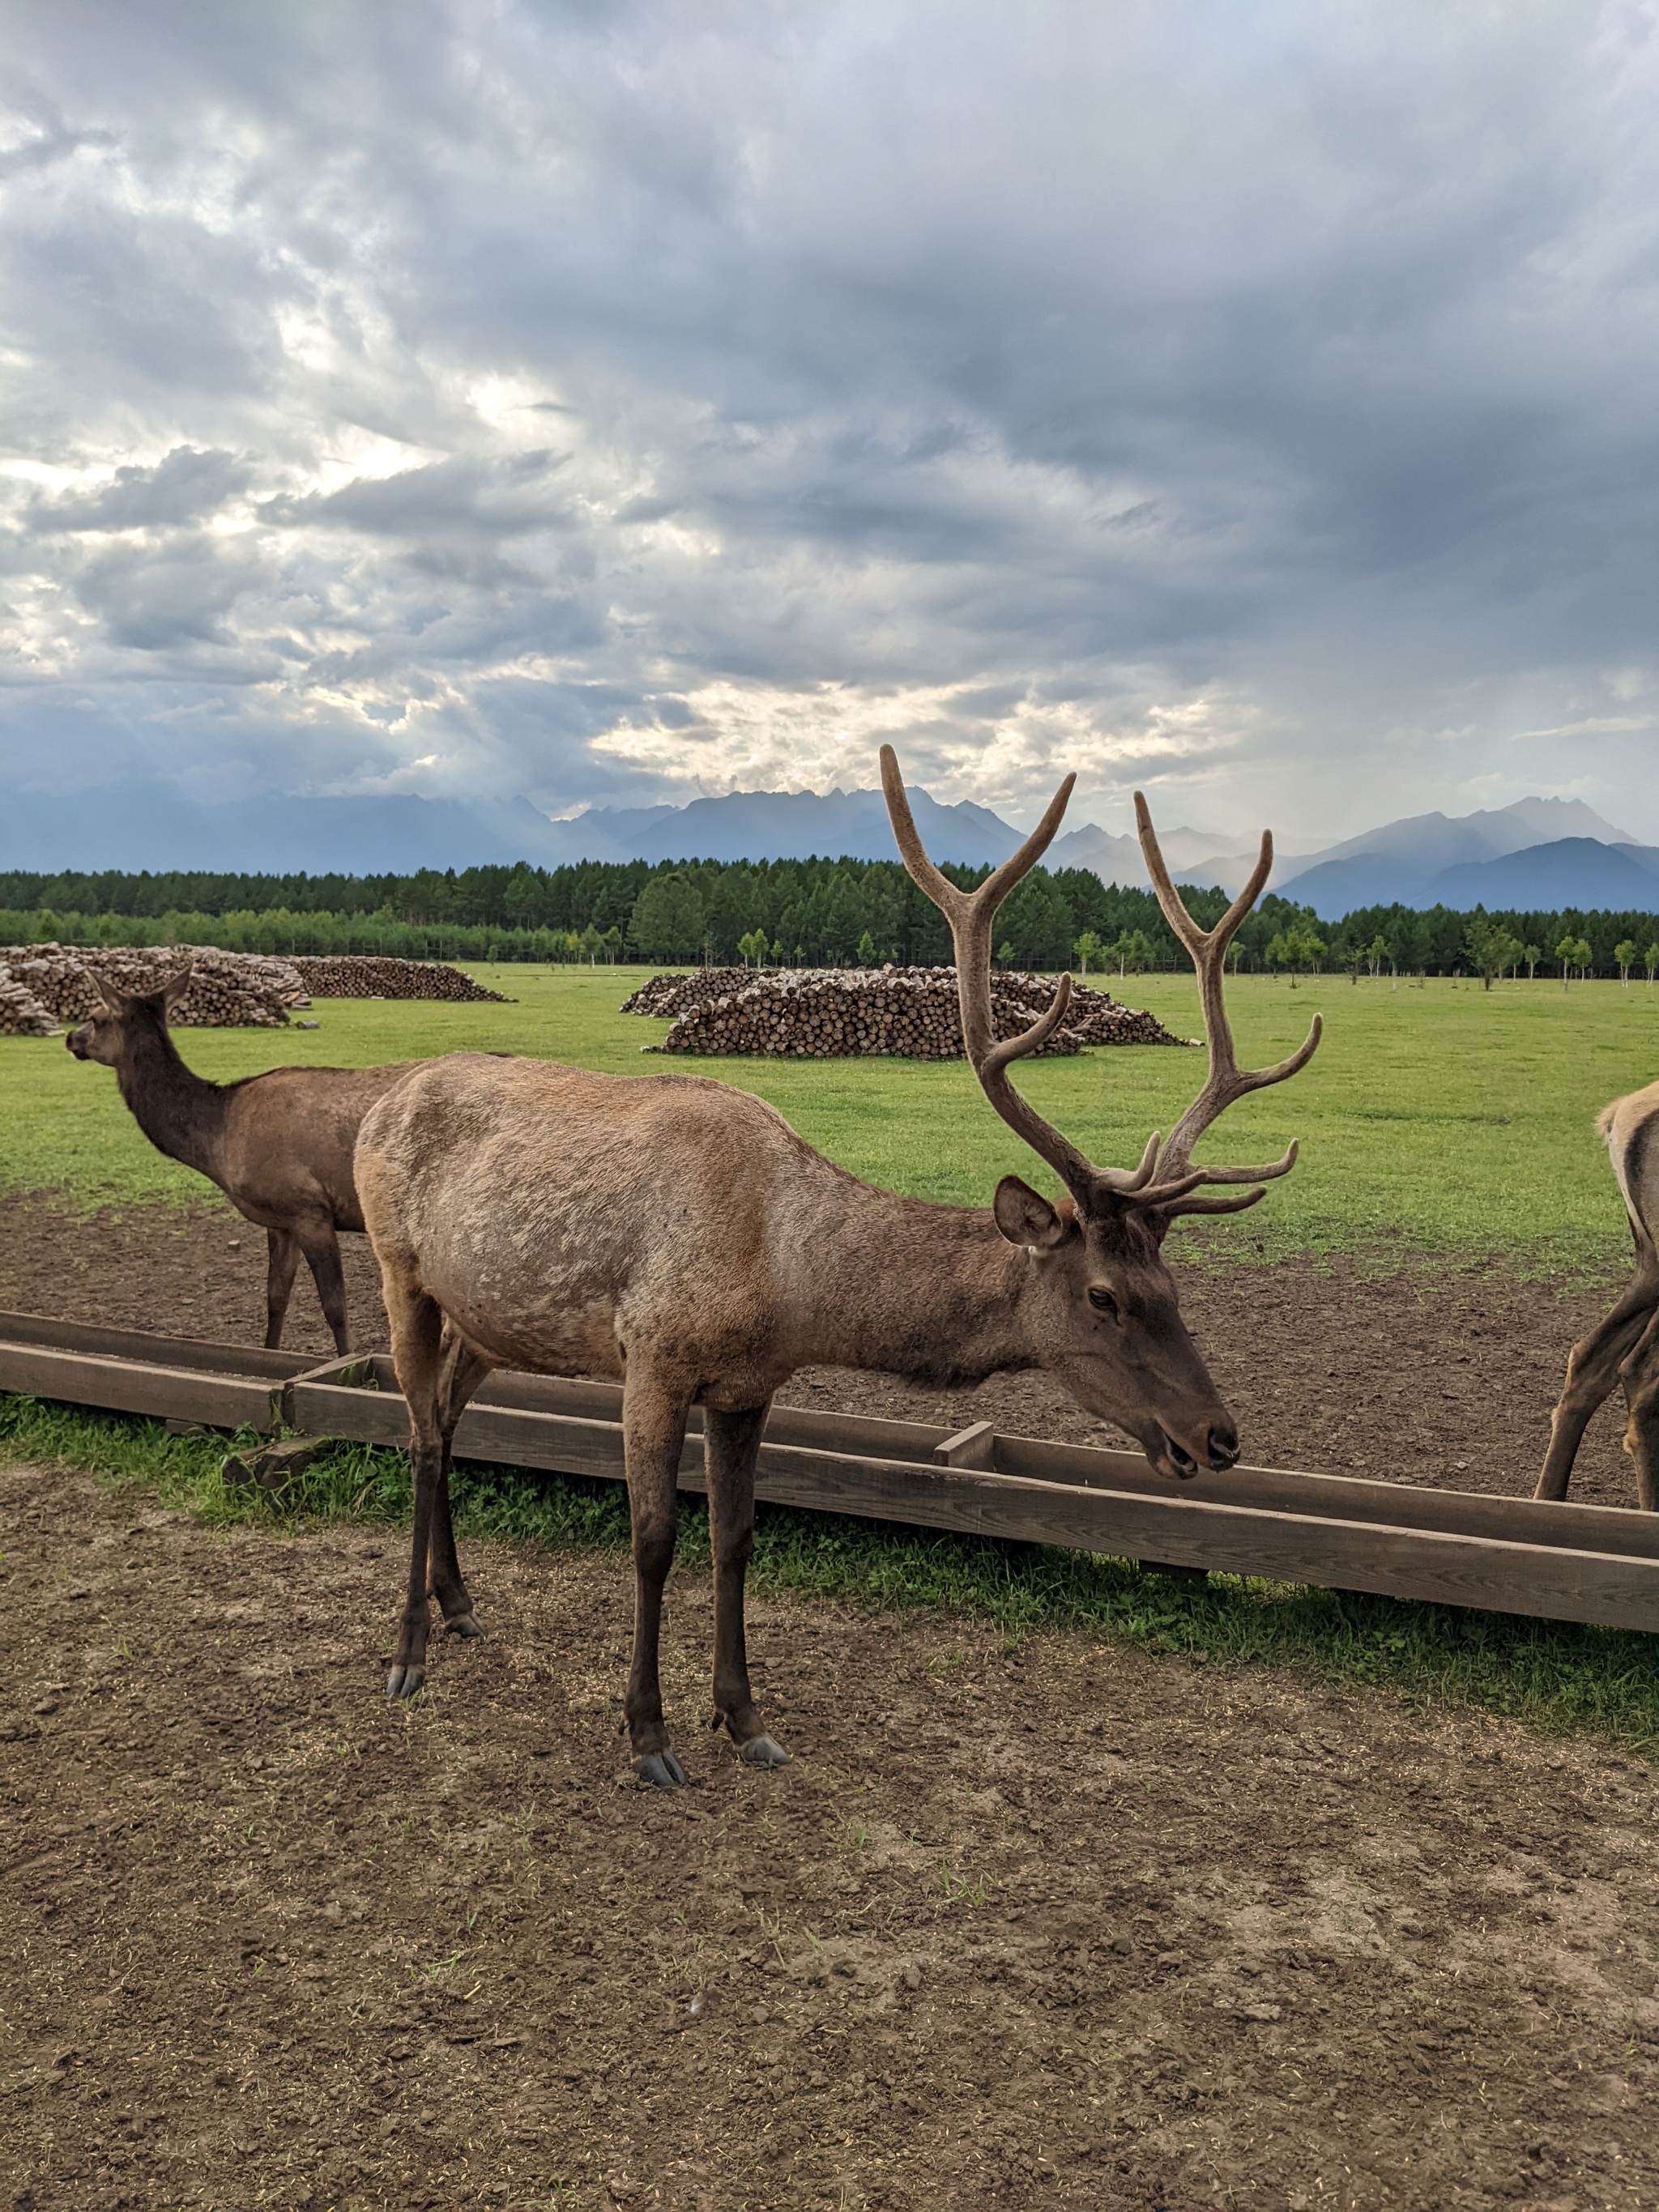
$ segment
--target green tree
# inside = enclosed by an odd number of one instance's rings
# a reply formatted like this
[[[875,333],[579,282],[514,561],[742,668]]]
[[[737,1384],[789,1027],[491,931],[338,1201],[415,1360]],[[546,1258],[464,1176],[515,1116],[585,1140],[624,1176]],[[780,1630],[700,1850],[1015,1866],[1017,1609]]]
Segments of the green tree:
[[[610,964],[615,965],[621,957],[623,949],[623,939],[622,931],[613,923],[605,933],[602,940],[602,945]]]
[[[1085,978],[1091,962],[1097,967],[1102,965],[1107,956],[1107,948],[1092,930],[1085,930],[1077,939],[1073,951]]]
[[[1620,942],[1614,948],[1613,958],[1619,968],[1621,984],[1628,989],[1629,972],[1638,957],[1638,949],[1633,940],[1626,939]]]
[[[1522,947],[1521,958],[1528,967],[1529,982],[1535,980],[1535,973],[1537,966],[1543,957],[1542,947],[1528,943]]]
[[[871,968],[877,963],[877,950],[873,938],[867,927],[860,939],[856,950],[856,959],[861,968]]]
[[[1069,904],[1046,869],[1034,869],[1009,896],[998,915],[997,928],[1013,948],[1013,964],[1026,969],[1058,969],[1068,962],[1073,937],[1073,916]]]
[[[1489,991],[1495,978],[1501,975],[1521,957],[1523,948],[1516,938],[1486,915],[1483,908],[1477,906],[1468,922],[1465,945],[1474,969],[1481,976],[1484,988]]]
[[[1127,971],[1139,973],[1150,968],[1153,960],[1153,948],[1146,933],[1138,930],[1121,932],[1115,940],[1105,949],[1107,959],[1118,962],[1121,979]]]
[[[682,874],[673,873],[652,877],[636,901],[629,923],[629,942],[647,960],[690,961],[699,955],[705,931],[704,903],[696,885]]]
[[[745,965],[761,966],[764,963],[768,948],[766,935],[763,931],[757,929],[738,939],[738,951]]]
[[[582,955],[588,960],[590,966],[594,966],[603,945],[603,939],[600,933],[590,921],[580,933],[579,941]]]
[[[1389,959],[1389,949],[1387,939],[1379,932],[1373,939],[1364,956],[1372,980],[1379,978],[1382,965]]]
[[[1647,981],[1650,988],[1654,981],[1656,973],[1659,973],[1659,943],[1650,943],[1643,957]]]

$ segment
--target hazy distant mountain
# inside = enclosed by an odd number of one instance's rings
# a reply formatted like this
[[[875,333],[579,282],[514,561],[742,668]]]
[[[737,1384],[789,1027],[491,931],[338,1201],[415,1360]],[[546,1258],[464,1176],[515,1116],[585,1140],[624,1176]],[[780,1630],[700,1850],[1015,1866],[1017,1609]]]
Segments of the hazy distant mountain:
[[[342,797],[270,797],[220,804],[195,803],[164,785],[131,784],[64,796],[9,794],[0,805],[0,867],[37,870],[186,870],[369,874],[526,860],[550,866],[570,856],[558,825],[522,799],[471,806],[407,794]]]
[[[1226,848],[1215,835],[1181,827],[1158,833],[1161,848],[1175,880],[1208,887],[1218,885],[1236,894],[1255,863],[1259,845]],[[1104,882],[1145,886],[1150,880],[1137,837],[1130,833],[1115,836],[1091,823],[1056,837],[1046,861],[1051,868],[1083,867],[1092,869]]]
[[[1331,921],[1356,908],[1377,904],[1431,905],[1445,894],[1435,888],[1449,872],[1478,867],[1520,851],[1561,843],[1591,844],[1606,852],[1624,845],[1624,834],[1582,802],[1528,798],[1505,808],[1450,818],[1438,812],[1397,820],[1338,845],[1304,856],[1276,889]],[[1480,894],[1468,899],[1444,897],[1447,904],[1473,905]],[[1611,896],[1595,903],[1618,904]]]
[[[1553,910],[1566,908],[1653,911],[1659,908],[1659,849],[1572,836],[1522,849],[1490,861],[1462,864],[1443,872],[1429,884],[1427,903],[1442,902],[1462,911],[1482,903],[1489,909]]]
[[[263,799],[206,805],[160,784],[133,784],[61,797],[15,794],[0,802],[0,867],[299,872],[369,874],[526,861],[549,867],[568,862],[826,857],[890,860],[896,855],[882,795],[874,788],[829,793],[735,793],[674,806],[595,810],[556,822],[524,799],[465,803],[405,795]],[[1393,902],[1533,908],[1567,907],[1659,909],[1659,849],[1636,846],[1581,802],[1526,799],[1510,807],[1454,819],[1437,813],[1402,819],[1299,860],[1281,855],[1273,886],[1332,920],[1358,906]],[[938,860],[996,864],[1017,848],[1022,834],[989,810],[969,803],[945,805],[915,788],[911,802],[927,848]],[[1161,843],[1177,880],[1237,891],[1255,860],[1256,847],[1182,826],[1162,832]],[[1137,839],[1085,823],[1056,838],[1047,859],[1051,867],[1091,867],[1106,882],[1142,885],[1147,880]]]
[[[653,861],[693,858],[722,860],[847,856],[872,860],[896,859],[896,852],[883,795],[878,789],[836,790],[828,794],[751,792],[696,799],[629,841],[632,856]],[[926,848],[934,860],[973,865],[998,862],[1017,848],[1022,835],[989,810],[970,803],[942,805],[918,787],[909,792],[913,811]]]

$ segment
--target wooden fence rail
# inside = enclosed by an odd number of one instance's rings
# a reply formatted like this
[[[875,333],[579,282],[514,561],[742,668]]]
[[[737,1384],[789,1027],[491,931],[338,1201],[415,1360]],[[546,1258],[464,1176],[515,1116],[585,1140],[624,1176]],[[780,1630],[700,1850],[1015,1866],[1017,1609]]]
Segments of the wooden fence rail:
[[[769,1419],[757,1473],[757,1496],[793,1505],[1176,1565],[1601,1625],[1659,1631],[1659,1515],[1243,1466],[1176,1488],[1154,1475],[1139,1454],[999,1434],[986,1422],[960,1430],[779,1407]],[[407,1443],[407,1413],[384,1354],[328,1361],[0,1312],[0,1390],[222,1427],[279,1428],[398,1447]],[[586,1476],[622,1478],[621,1386],[502,1372],[491,1376],[460,1421],[457,1456]],[[695,1411],[679,1475],[684,1490],[703,1489],[701,1417]]]

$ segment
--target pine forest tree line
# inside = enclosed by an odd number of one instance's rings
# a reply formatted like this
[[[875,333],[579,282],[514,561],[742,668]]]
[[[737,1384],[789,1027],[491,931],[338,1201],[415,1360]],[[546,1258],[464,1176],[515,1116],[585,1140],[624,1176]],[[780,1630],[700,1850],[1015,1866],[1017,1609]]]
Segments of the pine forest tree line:
[[[943,921],[896,862],[815,859],[764,862],[582,863],[545,871],[526,865],[365,877],[179,872],[0,873],[0,942],[210,943],[237,950],[308,953],[361,952],[493,961],[619,961],[805,965],[945,963],[951,955]],[[1365,907],[1327,925],[1310,908],[1268,893],[1239,933],[1236,964],[1247,972],[1564,976],[1650,975],[1659,963],[1659,913],[1578,911],[1463,914],[1447,908]],[[1034,869],[999,915],[997,954],[1004,964],[1031,970],[1074,967],[1105,973],[1182,969],[1186,963],[1150,890],[1103,883],[1090,871]],[[1188,908],[1207,926],[1228,903],[1222,890],[1182,890]],[[966,888],[982,879],[985,870],[947,866],[946,873]]]

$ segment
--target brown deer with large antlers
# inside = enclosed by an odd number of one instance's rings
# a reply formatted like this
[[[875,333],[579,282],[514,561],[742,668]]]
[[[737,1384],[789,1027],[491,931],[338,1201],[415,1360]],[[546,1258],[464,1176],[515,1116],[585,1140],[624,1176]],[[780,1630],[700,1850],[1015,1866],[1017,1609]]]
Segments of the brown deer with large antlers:
[[[1181,906],[1139,799],[1139,832],[1162,905],[1198,967],[1210,1048],[1209,1079],[1165,1146],[1154,1135],[1133,1170],[1094,1166],[1014,1090],[1007,1071],[1060,1027],[1071,994],[1064,977],[1049,1009],[1024,1034],[999,1043],[993,1030],[989,960],[996,909],[1055,835],[1073,785],[1069,776],[1032,836],[972,894],[950,884],[922,852],[891,749],[882,749],[891,822],[908,870],[951,921],[966,1051],[991,1104],[1055,1171],[1069,1194],[1055,1205],[1011,1175],[986,1212],[915,1201],[866,1185],[810,1149],[768,1103],[716,1082],[678,1074],[625,1079],[540,1062],[459,1055],[416,1071],[366,1116],[356,1154],[356,1182],[382,1273],[398,1376],[410,1408],[415,1508],[410,1578],[388,1694],[409,1697],[424,1680],[430,1580],[449,1629],[477,1632],[448,1528],[450,1440],[462,1405],[492,1366],[620,1377],[635,1577],[635,1636],[625,1708],[636,1772],[659,1787],[684,1781],[664,1723],[657,1661],[662,1594],[676,1540],[678,1473],[690,1407],[702,1403],[714,1569],[714,1717],[752,1763],[784,1761],[753,1702],[745,1658],[743,1583],[752,1547],[754,1474],[772,1394],[802,1364],[886,1370],[933,1382],[975,1382],[999,1370],[1048,1368],[1086,1407],[1132,1431],[1157,1471],[1182,1480],[1237,1461],[1237,1431],[1185,1327],[1159,1247],[1176,1215],[1241,1210],[1293,1164],[1296,1147],[1261,1169],[1194,1166],[1197,1139],[1232,1100],[1299,1070],[1316,1046],[1320,1029],[1276,1068],[1240,1071],[1223,1004],[1222,962],[1272,865],[1269,837],[1246,890],[1208,933]]]
[[[1619,1382],[1623,1384],[1628,1412],[1624,1444],[1635,1469],[1639,1506],[1659,1511],[1659,1242],[1655,1241],[1659,1208],[1659,1083],[1611,1103],[1598,1117],[1631,1227],[1637,1260],[1631,1285],[1604,1320],[1571,1351],[1565,1385],[1553,1416],[1551,1440],[1534,1494],[1539,1499],[1565,1499],[1582,1437],[1591,1418]]]

